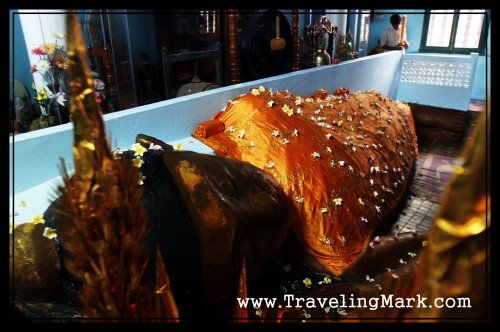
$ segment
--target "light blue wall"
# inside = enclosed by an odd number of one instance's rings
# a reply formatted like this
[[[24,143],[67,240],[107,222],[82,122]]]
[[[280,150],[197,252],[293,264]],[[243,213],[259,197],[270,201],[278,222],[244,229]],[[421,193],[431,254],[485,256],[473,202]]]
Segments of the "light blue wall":
[[[9,28],[10,26],[9,41],[11,46],[10,50],[11,50],[9,57],[9,78],[18,80],[24,85],[28,87],[29,91],[32,92],[31,87],[33,80],[33,76],[30,72],[30,63],[28,55],[28,52],[22,30],[21,24],[17,10],[10,11]],[[10,89],[12,86],[10,83]]]
[[[384,10],[376,10],[374,17],[370,24],[370,31],[368,45],[368,51],[379,45],[381,35],[386,28],[390,26],[390,16],[395,13],[407,15],[407,38],[410,44],[407,53],[417,53],[419,52],[422,35],[424,19],[424,11],[422,10],[394,9],[388,9]],[[478,58],[474,80],[472,88],[471,98],[486,100],[486,56],[480,55]],[[490,49],[490,33],[491,23],[488,29],[487,51]]]
[[[354,91],[363,90],[376,90],[394,99],[397,86],[397,78],[402,56],[401,52],[389,52],[387,53],[332,65],[297,71],[261,80],[243,83],[164,101],[105,115],[105,124],[114,147],[126,148],[132,145],[137,134],[142,133],[156,137],[164,141],[169,142],[189,137],[198,123],[213,118],[217,111],[224,109],[228,101],[244,93],[248,93],[250,88],[262,85],[275,91],[287,89],[291,92],[302,95],[310,95],[317,89],[324,88],[331,92],[342,86]],[[14,161],[14,177],[10,172],[10,185],[14,185],[15,195],[58,176],[59,174],[60,157],[64,158],[71,170],[71,149],[73,141],[72,124],[69,123],[11,137],[10,148],[15,144]],[[32,170],[36,164],[36,173]]]

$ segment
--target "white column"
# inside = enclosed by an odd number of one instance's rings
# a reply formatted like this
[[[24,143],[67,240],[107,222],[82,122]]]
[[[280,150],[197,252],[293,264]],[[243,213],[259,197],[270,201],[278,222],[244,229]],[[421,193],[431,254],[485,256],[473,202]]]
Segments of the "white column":
[[[19,16],[31,66],[39,61],[39,56],[32,54],[31,50],[41,44],[46,43],[55,43],[55,38],[53,37],[53,33],[61,33],[66,34],[66,14],[67,10],[51,10],[37,9],[33,10],[21,9],[19,11]],[[44,81],[40,74],[35,72],[33,75],[35,84],[38,92],[42,87]],[[66,48],[66,40],[58,40],[58,44],[61,45],[61,42]],[[30,68],[26,68],[28,71]]]

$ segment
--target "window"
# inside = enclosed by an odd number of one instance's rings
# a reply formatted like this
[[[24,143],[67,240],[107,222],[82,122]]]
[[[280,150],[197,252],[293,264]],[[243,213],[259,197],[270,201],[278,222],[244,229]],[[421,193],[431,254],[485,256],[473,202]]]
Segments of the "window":
[[[426,13],[424,21],[423,34],[420,50],[420,52],[459,53],[466,53],[477,52],[483,54],[485,49],[485,43],[487,31],[487,16],[485,10],[432,10]]]

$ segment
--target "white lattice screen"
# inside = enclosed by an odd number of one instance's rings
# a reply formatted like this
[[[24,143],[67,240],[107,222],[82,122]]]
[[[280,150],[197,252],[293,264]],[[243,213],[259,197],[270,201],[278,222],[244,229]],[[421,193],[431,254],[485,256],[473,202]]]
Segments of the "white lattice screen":
[[[472,71],[472,67],[470,62],[456,62],[434,61],[410,60],[404,60],[403,63],[401,75],[401,82],[450,87],[461,88],[469,88]]]

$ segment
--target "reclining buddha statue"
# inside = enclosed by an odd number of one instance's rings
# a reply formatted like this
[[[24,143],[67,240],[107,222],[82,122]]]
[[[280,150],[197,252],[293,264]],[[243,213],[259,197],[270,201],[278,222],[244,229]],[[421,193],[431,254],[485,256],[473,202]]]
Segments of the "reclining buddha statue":
[[[274,92],[261,87],[230,102],[225,111],[218,114],[215,119],[200,125],[194,136],[214,149],[217,155],[245,161],[267,172],[280,184],[289,199],[290,223],[292,230],[309,254],[307,260],[310,266],[322,271],[338,275],[358,259],[367,246],[374,231],[401,200],[409,184],[418,151],[413,119],[409,107],[375,92],[350,94],[346,89],[339,89],[332,95],[324,91],[317,91],[311,96],[301,96],[281,91]]]

